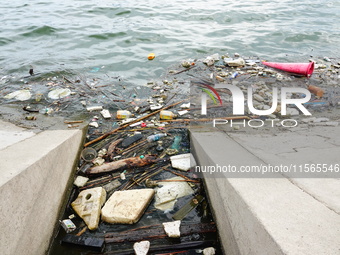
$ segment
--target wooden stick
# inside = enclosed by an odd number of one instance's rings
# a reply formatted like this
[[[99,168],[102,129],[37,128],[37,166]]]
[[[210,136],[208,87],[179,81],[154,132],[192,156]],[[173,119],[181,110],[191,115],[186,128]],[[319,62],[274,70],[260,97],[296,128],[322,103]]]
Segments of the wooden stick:
[[[81,120],[77,121],[64,121],[65,124],[72,124],[79,123],[83,123],[83,121]]]
[[[76,236],[80,236],[84,233],[86,232],[87,228],[87,226],[86,226],[76,234]]]
[[[106,233],[104,237],[106,243],[114,243],[131,242],[135,242],[143,240],[158,239],[167,238],[167,236],[162,226],[162,225],[157,226],[148,228],[136,229],[133,231],[125,231],[120,233],[118,232],[110,233]],[[187,236],[196,233],[202,234],[205,233],[212,233],[217,231],[215,223],[211,222],[212,223],[185,223],[181,224],[180,229],[181,236]]]
[[[188,71],[196,67],[197,66],[192,66],[190,67],[185,69],[177,72],[175,73],[172,74],[175,75],[176,75],[186,71]]]
[[[119,127],[97,138],[85,144],[84,143],[84,147],[86,147],[105,138],[110,135],[120,130],[125,128],[134,123],[138,122],[156,114],[163,110],[165,110],[172,107],[177,105],[181,103],[186,100],[182,100],[180,101],[175,103],[168,106],[162,108],[145,116],[144,116],[126,124]]]
[[[191,179],[190,179],[186,176],[181,174],[168,169],[164,169],[168,171],[169,171],[173,174],[181,177],[185,179],[185,180],[192,181]]]
[[[138,148],[146,144],[148,142],[146,141],[148,140],[144,139],[140,141],[131,145],[127,148],[121,151],[120,154],[124,155],[130,152],[135,149],[136,149],[136,147]]]

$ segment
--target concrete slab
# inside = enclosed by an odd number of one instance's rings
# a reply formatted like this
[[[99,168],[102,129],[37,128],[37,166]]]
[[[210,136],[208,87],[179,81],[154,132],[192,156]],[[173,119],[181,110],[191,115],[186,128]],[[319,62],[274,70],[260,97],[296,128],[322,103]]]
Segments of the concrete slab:
[[[0,120],[0,150],[1,150],[13,144],[34,136],[36,133],[23,128],[18,127],[13,124],[6,122]]]
[[[334,178],[324,179],[288,179],[279,174],[274,178],[252,178],[248,175],[239,174],[233,176],[228,173],[215,174],[203,173],[208,194],[218,227],[224,250],[226,254],[333,254],[340,254],[340,216],[338,211],[339,199],[338,193],[340,188],[339,179]],[[291,163],[291,157],[282,157],[282,155],[295,152],[291,145],[296,145],[295,139],[304,148],[310,150],[308,162],[318,162],[320,156],[327,152],[326,162],[330,162],[339,155],[337,147],[332,144],[328,145],[330,139],[326,139],[310,131],[308,139],[293,135],[255,136],[251,137],[245,134],[228,134],[216,130],[193,129],[191,133],[192,148],[199,165],[234,165],[238,168],[243,165],[265,165],[270,163],[275,164],[279,162],[286,164]],[[314,142],[318,142],[317,147],[319,151],[312,152]],[[337,129],[332,129],[334,137],[338,133]],[[301,152],[301,156],[306,155],[306,151]]]
[[[339,158],[340,152],[340,145],[335,144],[340,133],[340,127],[332,127],[317,128],[310,128],[302,131],[294,132],[278,133],[274,135],[262,135],[228,134],[232,139],[236,141],[244,147],[251,153],[262,159],[266,164],[279,165],[279,164],[296,166],[300,173],[284,173],[288,177],[301,177],[299,178],[291,178],[292,182],[306,192],[317,199],[326,206],[340,214],[340,162]],[[317,173],[311,171],[318,166],[329,168],[328,172]],[[320,173],[322,178],[316,178]],[[334,178],[323,178],[329,176]]]
[[[0,228],[5,231],[0,232],[0,240],[1,254],[7,255],[18,254],[45,254],[48,248],[59,214],[68,185],[73,181],[70,177],[75,165],[75,161],[78,155],[79,148],[83,140],[83,130],[54,130],[52,131],[45,131],[20,141],[12,141],[13,143],[0,151],[1,162],[0,167]]]

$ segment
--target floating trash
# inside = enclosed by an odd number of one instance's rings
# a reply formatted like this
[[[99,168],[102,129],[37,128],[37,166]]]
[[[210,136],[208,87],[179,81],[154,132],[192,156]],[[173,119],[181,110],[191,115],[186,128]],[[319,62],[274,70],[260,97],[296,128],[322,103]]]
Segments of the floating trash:
[[[66,219],[61,221],[60,222],[61,226],[65,229],[66,233],[69,233],[75,230],[76,228],[75,224],[73,223],[71,219]]]
[[[148,60],[153,60],[155,58],[155,54],[154,53],[150,53],[149,55],[148,53]]]
[[[162,223],[165,231],[167,235],[171,238],[179,238],[180,236],[180,227],[181,221],[179,220],[171,222],[166,222]]]
[[[158,209],[164,211],[168,210],[172,210],[178,198],[193,194],[194,191],[192,189],[187,183],[181,180],[185,180],[181,177],[174,177],[169,180],[172,182],[159,182],[158,184],[163,186],[160,188],[156,188],[155,201],[154,207]]]
[[[20,101],[25,101],[30,99],[31,97],[32,96],[30,91],[28,90],[19,90],[14,92],[13,92],[3,97],[6,99],[13,99],[13,98]]]
[[[73,209],[84,221],[87,225],[90,230],[94,230],[98,228],[100,217],[101,208],[106,200],[106,191],[101,186],[96,188],[88,189],[80,192],[76,200],[71,203]]]
[[[91,73],[95,73],[99,71],[100,71],[101,68],[99,67],[93,67],[90,71]]]
[[[48,97],[52,99],[59,99],[69,96],[71,94],[71,90],[67,88],[60,88],[53,90],[48,93]]]
[[[136,255],[147,255],[148,251],[150,247],[150,242],[148,241],[143,241],[135,243],[133,247]]]

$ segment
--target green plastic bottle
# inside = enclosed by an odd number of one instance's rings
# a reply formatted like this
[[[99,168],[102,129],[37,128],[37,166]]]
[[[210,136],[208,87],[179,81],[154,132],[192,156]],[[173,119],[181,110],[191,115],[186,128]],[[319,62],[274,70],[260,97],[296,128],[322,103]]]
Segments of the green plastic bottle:
[[[174,149],[178,151],[180,148],[180,143],[182,139],[182,136],[178,135],[176,135],[173,142],[171,146],[171,149]]]

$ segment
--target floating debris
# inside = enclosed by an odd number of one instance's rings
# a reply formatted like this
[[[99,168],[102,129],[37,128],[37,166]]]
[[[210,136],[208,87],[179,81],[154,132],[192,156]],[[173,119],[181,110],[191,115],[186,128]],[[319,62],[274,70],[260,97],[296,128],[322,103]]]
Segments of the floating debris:
[[[110,110],[104,109],[100,112],[103,117],[103,118],[108,119],[112,118],[111,117],[111,115],[109,111]]]
[[[214,255],[215,253],[215,248],[211,247],[207,247],[209,248],[205,248],[203,251],[203,255]]]
[[[225,58],[224,61],[228,66],[233,67],[241,67],[245,65],[245,60],[241,58],[233,59],[229,59]]]
[[[26,90],[21,90],[15,91],[11,93],[6,95],[6,96],[3,97],[6,99],[13,99],[13,98],[20,101],[25,101],[30,99],[32,95],[30,91],[25,89]]]
[[[155,197],[155,201],[154,206],[158,209],[164,211],[168,210],[172,210],[174,206],[177,201],[177,199],[194,193],[193,189],[185,182],[181,181],[186,179],[179,177],[174,177],[169,179],[170,180],[174,182],[158,182],[158,186],[159,185],[163,186],[159,188],[155,188],[156,192]]]
[[[188,214],[200,204],[204,199],[205,198],[201,195],[198,195],[192,199],[179,210],[171,217],[175,220],[183,220],[186,216]]]
[[[73,184],[78,187],[82,187],[86,184],[89,179],[89,178],[81,176],[77,176],[77,177],[74,182]]]
[[[324,90],[321,88],[316,86],[310,85],[309,84],[308,89],[309,91],[314,94],[319,98],[323,97],[324,94]]]
[[[156,162],[158,158],[154,155],[145,155],[143,158],[139,157],[133,157],[112,162],[104,164],[100,166],[95,166],[87,170],[86,174],[90,175],[97,174],[107,173],[108,172],[120,170],[127,169],[134,167],[140,167],[144,166],[149,165]]]
[[[58,88],[53,90],[48,93],[48,97],[52,99],[59,99],[64,98],[70,95],[71,95],[71,90],[67,88]]]
[[[147,56],[148,60],[153,60],[155,57],[155,53],[152,53],[148,54],[148,58]]]
[[[165,231],[167,235],[171,238],[179,238],[180,236],[180,227],[181,221],[179,220],[171,222],[166,222],[162,223]]]
[[[88,189],[80,192],[76,200],[71,203],[72,207],[77,214],[82,218],[87,225],[90,230],[94,230],[98,228],[99,221],[100,217],[101,207],[105,203],[106,199],[106,192],[101,186],[96,188]]]
[[[132,224],[137,222],[143,214],[144,211],[149,204],[153,197],[155,193],[153,189],[135,189],[137,190],[116,191],[108,200],[105,204],[102,210],[101,214],[104,221],[112,224]]]
[[[172,167],[180,170],[187,171],[191,168],[195,166],[196,166],[196,162],[192,154],[190,153],[186,153],[188,154],[183,154],[172,156],[170,158]]]
[[[134,250],[136,255],[147,255],[148,252],[150,247],[150,242],[148,241],[140,241],[142,242],[138,242],[133,245]]]
[[[76,227],[74,223],[73,223],[71,219],[65,219],[61,221],[60,222],[61,226],[63,227],[66,232],[66,233],[70,233],[76,229]]]

